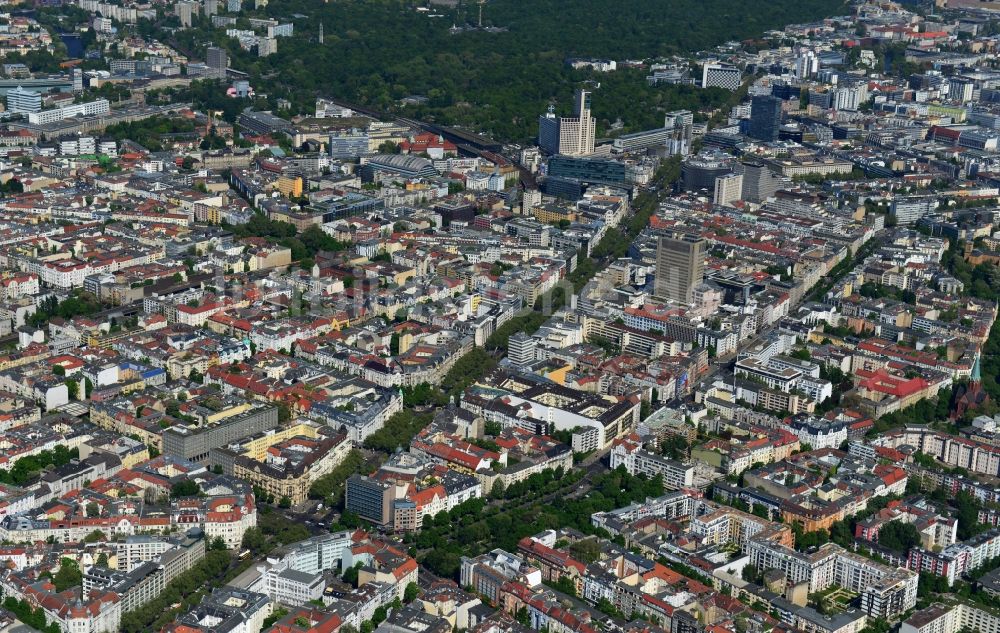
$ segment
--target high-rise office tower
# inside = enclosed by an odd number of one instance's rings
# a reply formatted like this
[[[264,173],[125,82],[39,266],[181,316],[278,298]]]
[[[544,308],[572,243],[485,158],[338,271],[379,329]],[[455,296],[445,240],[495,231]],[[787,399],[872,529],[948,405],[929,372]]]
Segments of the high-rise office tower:
[[[782,113],[782,100],[776,97],[770,96],[754,96],[751,105],[751,114],[748,134],[752,138],[764,141],[774,141],[778,139]]]
[[[663,300],[670,300],[688,304],[692,303],[694,288],[703,281],[707,243],[699,235],[675,232],[660,236],[657,247],[654,287],[654,297]]]
[[[583,90],[579,90],[576,95],[574,111],[574,116],[563,120],[560,126],[560,145],[566,145],[567,149],[582,155],[592,154],[594,150],[596,127],[596,120],[591,114],[591,92]]]
[[[518,333],[511,336],[509,340],[508,351],[508,357],[514,365],[521,367],[531,364],[535,361],[535,352],[537,345],[537,341],[532,337],[523,333]]]
[[[539,118],[539,146],[548,153],[575,156],[588,155],[594,152],[596,120],[591,114],[591,92],[579,89],[575,97],[573,117],[557,117],[554,112],[554,108],[550,107],[547,113]]]
[[[225,78],[227,69],[229,64],[228,55],[224,49],[217,47],[208,47],[206,55],[206,64],[212,72],[213,76],[220,78]]]
[[[550,104],[545,114],[539,117],[539,122],[538,143],[542,150],[551,154],[559,154],[559,136],[560,118],[556,116],[554,106]]]
[[[396,486],[389,482],[379,480],[368,476],[352,475],[345,484],[345,507],[363,518],[383,526],[390,521],[392,516],[392,506],[395,499]]]
[[[713,201],[715,205],[724,206],[732,206],[733,203],[741,199],[743,182],[743,175],[733,173],[722,176],[716,178],[715,184]]]

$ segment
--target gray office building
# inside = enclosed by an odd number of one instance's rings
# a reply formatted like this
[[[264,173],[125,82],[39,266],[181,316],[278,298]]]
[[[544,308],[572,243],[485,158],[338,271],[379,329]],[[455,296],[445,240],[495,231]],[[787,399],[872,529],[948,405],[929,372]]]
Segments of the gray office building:
[[[641,151],[656,147],[663,147],[669,139],[673,138],[675,132],[674,128],[663,127],[651,130],[622,135],[616,138],[613,142],[614,151],[618,153]]]
[[[915,196],[911,197],[894,199],[891,204],[891,214],[899,225],[908,225],[916,222],[926,215],[936,210],[939,204],[938,199],[934,196]]]
[[[338,158],[352,159],[369,154],[369,136],[367,131],[355,128],[349,130],[339,131],[331,133],[328,138],[328,150],[331,157]]]
[[[199,426],[178,424],[165,429],[162,435],[163,454],[196,462],[207,462],[212,449],[216,449],[258,433],[262,433],[278,426],[278,407],[263,406],[222,420],[217,423]]]
[[[742,199],[754,202],[761,202],[775,195],[783,183],[783,178],[774,172],[764,163],[760,161],[749,160],[735,164],[734,172],[743,176],[742,191]]]
[[[695,234],[674,232],[660,236],[658,241],[653,296],[662,300],[670,300],[686,304],[692,304],[693,289],[703,281],[707,246],[707,241]]]
[[[606,185],[626,189],[631,189],[628,170],[624,162],[608,159],[597,159],[567,156],[555,156],[550,159],[548,166],[548,175],[544,183],[544,189],[547,194],[575,200],[580,199],[590,185]]]
[[[224,49],[217,47],[208,47],[206,55],[206,64],[211,71],[212,76],[218,78],[225,78],[229,63],[228,54]]]
[[[394,484],[370,477],[354,474],[347,480],[345,488],[345,509],[356,514],[360,517],[380,525],[387,525],[392,519],[392,511],[395,488]]]

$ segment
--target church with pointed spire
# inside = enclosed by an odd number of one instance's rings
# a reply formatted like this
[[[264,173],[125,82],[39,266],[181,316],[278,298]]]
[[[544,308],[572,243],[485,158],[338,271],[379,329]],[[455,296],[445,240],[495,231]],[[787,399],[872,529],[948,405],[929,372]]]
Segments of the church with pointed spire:
[[[989,395],[982,389],[981,364],[981,356],[977,353],[970,375],[970,382],[966,385],[958,385],[953,389],[950,419],[955,420],[961,419],[967,411],[978,409],[989,400]]]

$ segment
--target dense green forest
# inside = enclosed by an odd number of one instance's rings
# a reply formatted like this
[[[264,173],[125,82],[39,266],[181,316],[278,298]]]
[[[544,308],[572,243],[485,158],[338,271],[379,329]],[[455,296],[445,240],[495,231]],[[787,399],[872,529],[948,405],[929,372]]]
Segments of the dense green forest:
[[[473,31],[450,34],[451,25],[473,22],[477,16],[474,3],[451,10],[435,7],[441,18],[415,11],[415,4],[399,0],[346,0],[322,4],[311,0],[273,0],[259,12],[243,13],[295,21],[295,36],[278,40],[278,53],[262,58],[240,49],[238,43],[200,17],[194,28],[168,33],[176,18],[166,16],[158,25],[142,24],[138,30],[164,37],[195,58],[203,58],[204,47],[215,42],[229,49],[233,67],[250,73],[257,92],[267,94],[272,103],[279,97],[291,100],[295,111],[308,112],[317,96],[335,96],[373,108],[450,124],[461,124],[504,140],[526,140],[536,135],[537,117],[551,101],[562,111],[568,111],[574,90],[588,80],[600,83],[592,102],[601,132],[620,116],[626,132],[661,125],[663,111],[725,105],[726,93],[683,86],[647,87],[644,70],[620,70],[611,74],[572,70],[565,62],[570,57],[641,59],[705,49],[727,41],[759,37],[768,29],[847,12],[844,0],[621,0],[538,0],[528,5],[516,0],[493,0],[484,6],[483,25],[507,28],[501,32]],[[424,105],[400,107],[400,98],[417,94],[429,99]],[[324,27],[324,44],[317,42],[320,21]]]

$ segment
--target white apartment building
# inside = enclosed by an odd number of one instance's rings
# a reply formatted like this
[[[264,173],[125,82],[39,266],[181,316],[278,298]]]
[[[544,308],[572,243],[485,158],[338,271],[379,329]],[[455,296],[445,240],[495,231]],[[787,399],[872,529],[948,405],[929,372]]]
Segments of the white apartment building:
[[[743,174],[726,174],[728,175],[717,177],[715,180],[713,203],[719,206],[730,206],[741,199],[741,195],[743,183]]]
[[[0,280],[0,298],[9,299],[16,299],[25,296],[33,295],[39,293],[39,278],[37,274],[31,273],[24,273],[22,274],[14,274],[4,279]]]
[[[901,624],[899,633],[955,633],[964,629],[986,633],[1000,633],[1000,617],[981,608],[962,602],[958,602],[950,604],[937,603],[915,613]]]
[[[28,121],[32,124],[47,124],[78,116],[96,116],[110,112],[110,104],[108,100],[102,98],[94,101],[77,104],[73,104],[60,108],[32,113],[28,113]]]
[[[832,107],[836,110],[856,111],[868,100],[868,92],[867,83],[860,83],[854,86],[842,87],[833,91],[833,98]]]
[[[610,468],[615,469],[622,464],[631,475],[645,474],[649,478],[662,475],[665,489],[674,490],[693,486],[694,466],[661,456],[644,450],[639,443],[626,438],[616,442],[610,454]]]
[[[812,553],[800,553],[783,546],[768,541],[749,539],[744,548],[751,558],[751,563],[760,570],[777,569],[783,571],[789,583],[809,582],[809,594],[824,590],[833,584],[861,594],[861,609],[871,617],[887,619],[911,609],[916,604],[918,573],[906,569],[889,567],[848,551],[835,544],[827,543]]]
[[[613,524],[627,524],[642,518],[655,517],[668,519],[691,516],[695,507],[700,501],[689,492],[677,491],[652,499],[647,499],[643,504],[634,504],[606,512],[594,513],[591,517],[591,522],[595,527],[599,527],[615,534]]]
[[[322,573],[308,573],[289,568],[282,565],[271,568],[264,572],[262,592],[266,594],[275,602],[290,606],[301,606],[313,600],[320,600],[326,585]]]
[[[773,367],[769,362],[765,362],[752,357],[738,360],[736,364],[734,373],[738,376],[747,376],[762,382],[772,389],[777,389],[787,394],[797,387],[802,375],[802,371],[788,367],[783,368]]]
[[[236,549],[241,547],[243,537],[246,530],[257,525],[257,512],[255,508],[248,512],[246,507],[243,512],[231,513],[221,510],[206,513],[202,527],[205,533],[205,537],[208,542],[212,542],[216,537],[221,538],[229,549]],[[236,518],[231,514],[238,514]]]
[[[810,417],[805,417],[800,419],[793,419],[788,426],[790,431],[796,434],[802,444],[808,444],[815,450],[826,448],[837,448],[848,439],[848,423],[841,421],[832,421]]]
[[[311,575],[340,566],[344,551],[352,545],[352,531],[347,531],[320,535],[289,545],[282,561],[288,568]]]
[[[117,564],[120,571],[129,572],[142,563],[154,560],[173,546],[170,542],[164,539],[146,535],[134,535],[128,537],[117,545]]]

